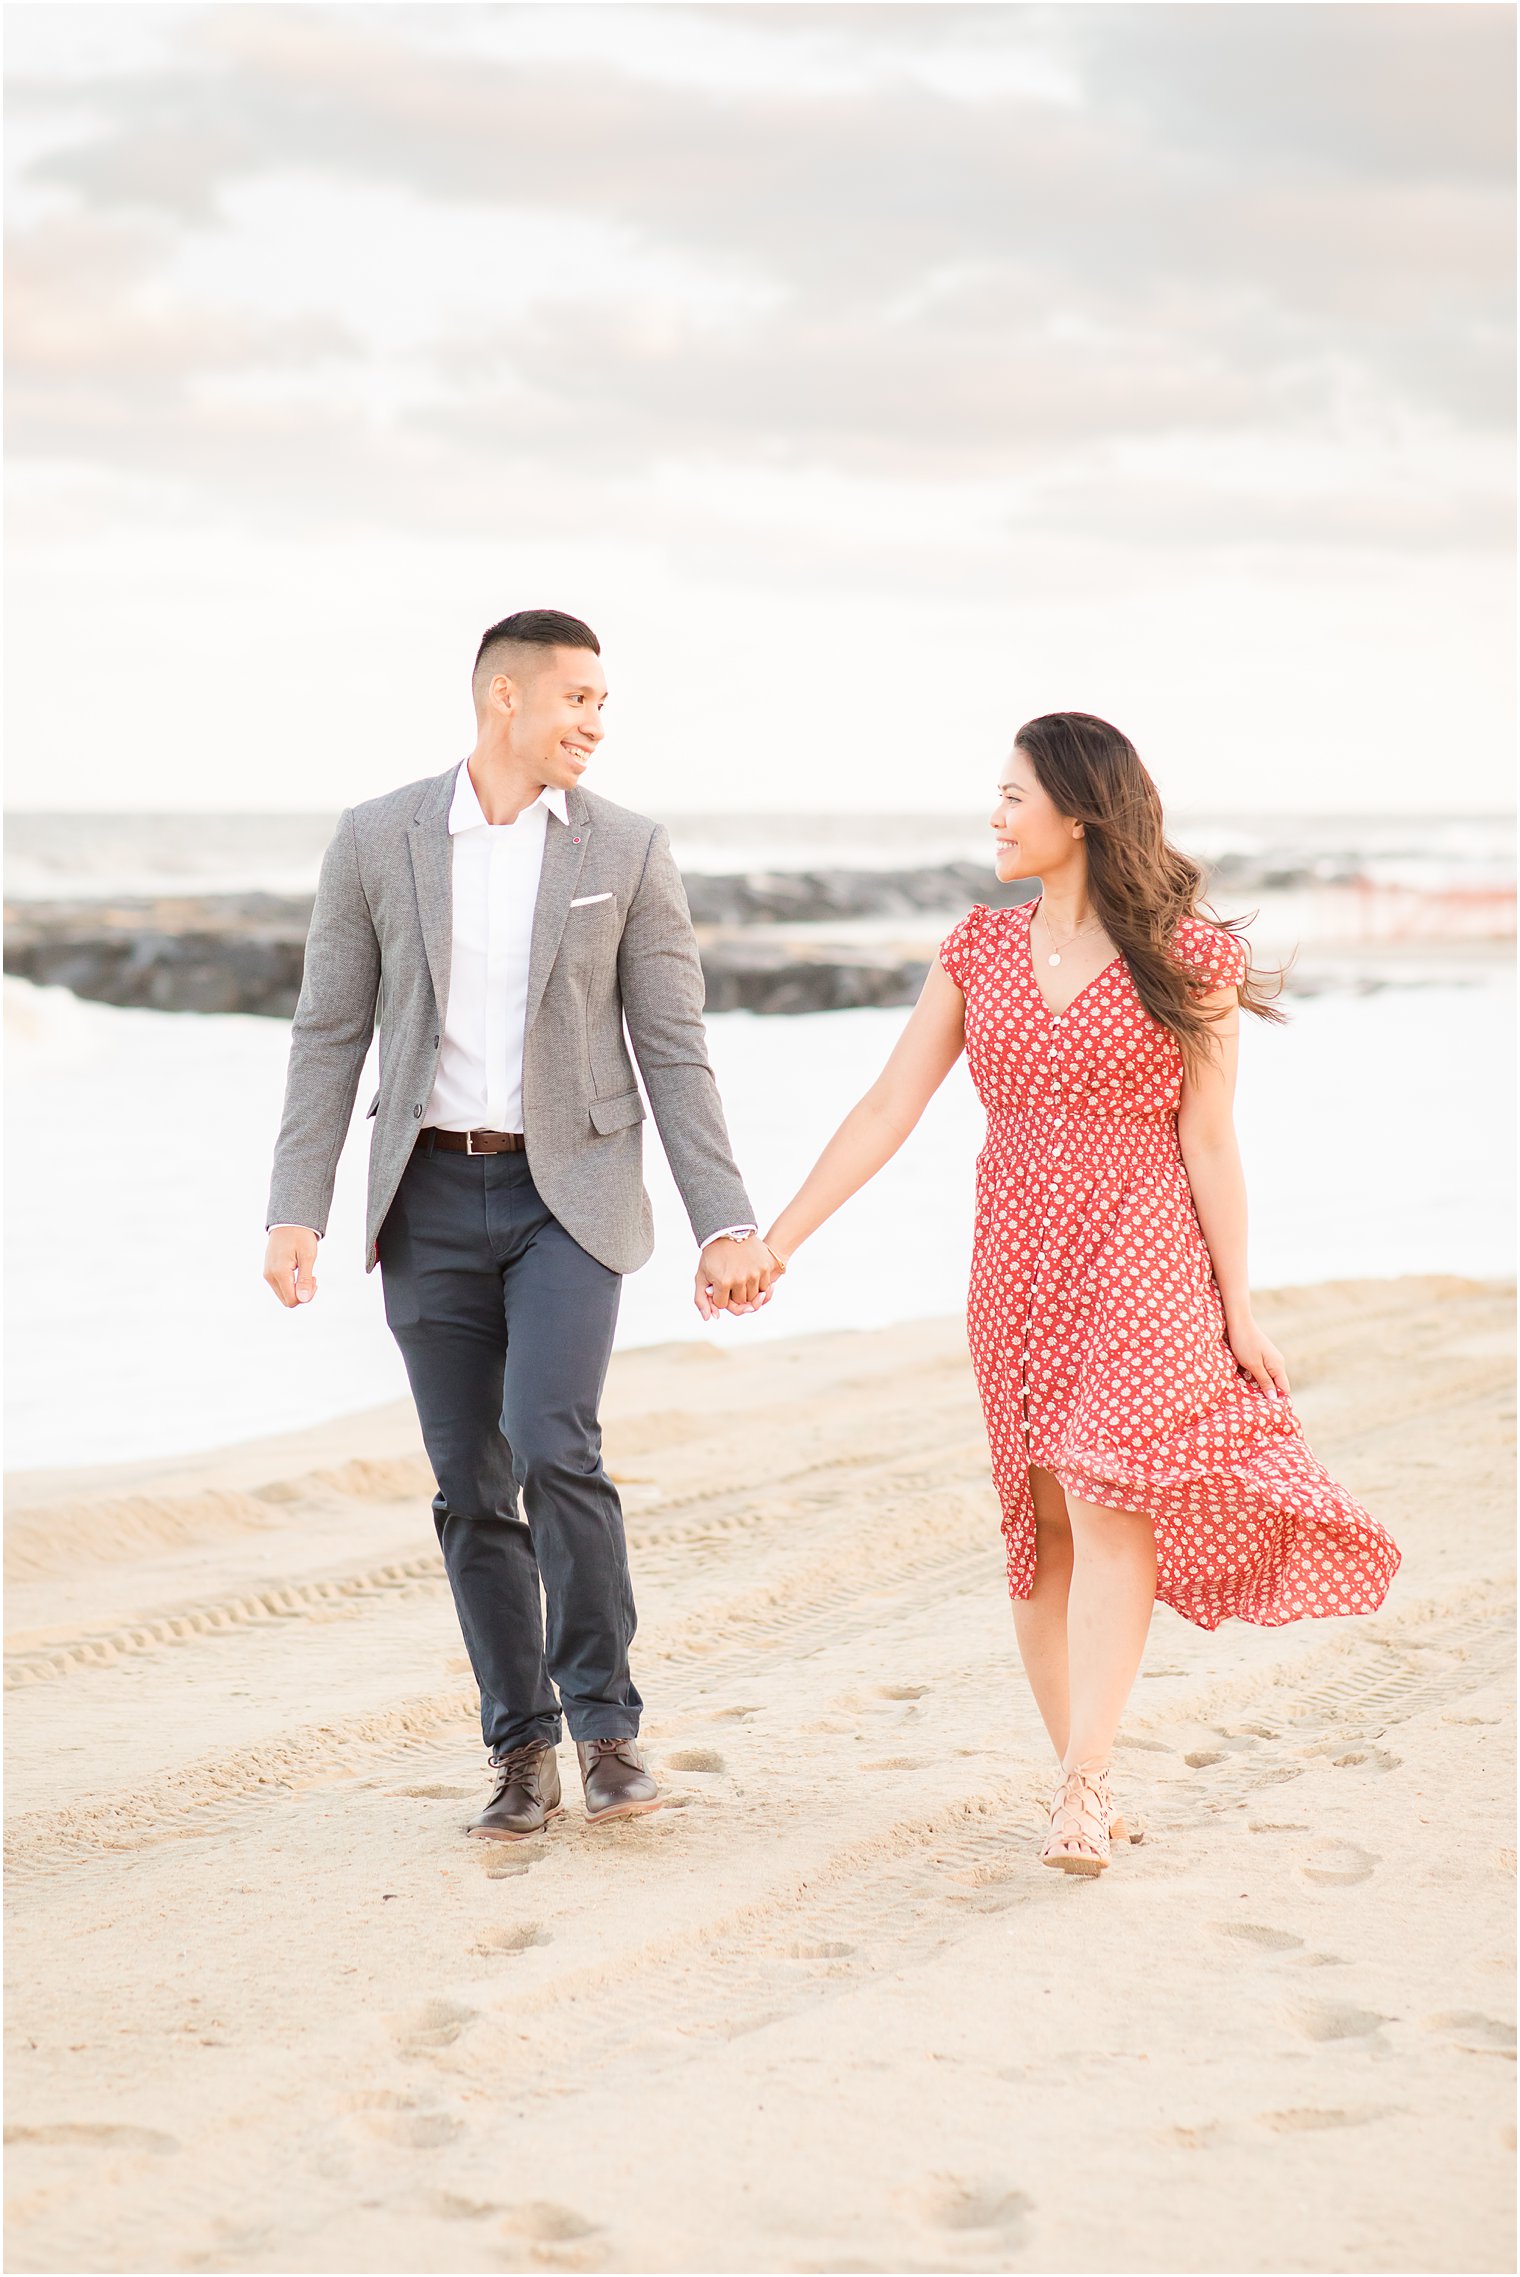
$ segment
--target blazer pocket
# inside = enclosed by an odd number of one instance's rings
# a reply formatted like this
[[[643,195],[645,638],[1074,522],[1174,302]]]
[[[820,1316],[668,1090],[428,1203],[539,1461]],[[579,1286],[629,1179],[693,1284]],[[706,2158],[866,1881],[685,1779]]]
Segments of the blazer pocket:
[[[644,1119],[645,1111],[640,1093],[636,1089],[608,1098],[593,1098],[588,1105],[591,1121],[598,1132],[607,1134],[636,1124]]]
[[[572,909],[610,902],[614,897],[611,891],[573,899],[568,906]]]

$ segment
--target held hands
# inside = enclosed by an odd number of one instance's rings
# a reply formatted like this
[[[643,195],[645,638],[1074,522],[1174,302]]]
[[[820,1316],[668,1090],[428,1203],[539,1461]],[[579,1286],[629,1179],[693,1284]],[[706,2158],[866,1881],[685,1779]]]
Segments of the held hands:
[[[280,1225],[271,1230],[266,1250],[263,1277],[281,1303],[289,1308],[312,1301],[316,1293],[315,1267],[319,1238],[314,1230],[294,1225]]]
[[[1288,1398],[1289,1384],[1283,1356],[1256,1325],[1248,1313],[1236,1320],[1227,1320],[1227,1337],[1232,1353],[1240,1365],[1270,1398]]]
[[[696,1273],[694,1301],[703,1320],[712,1320],[725,1311],[741,1315],[758,1310],[769,1302],[773,1284],[786,1270],[785,1264],[756,1233],[741,1240],[724,1236],[713,1241],[703,1250]]]

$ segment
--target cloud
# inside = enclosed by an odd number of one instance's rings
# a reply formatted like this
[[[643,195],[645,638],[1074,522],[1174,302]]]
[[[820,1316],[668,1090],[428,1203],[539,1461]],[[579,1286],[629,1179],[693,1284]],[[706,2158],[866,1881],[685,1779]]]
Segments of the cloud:
[[[1112,116],[1143,119],[1150,135],[1212,154],[1238,170],[1291,167],[1305,183],[1359,177],[1403,184],[1483,185],[1507,193],[1514,165],[1515,18],[1511,7],[1438,0],[1433,4],[1328,5],[1319,0],[1247,0],[1241,5],[1110,5],[1060,10],[1060,34],[1097,106]]]
[[[1212,450],[1273,430],[1342,450],[1341,499],[1205,484],[1266,545],[1311,523],[1391,546],[1486,529],[1467,480],[1445,479],[1454,436],[1489,433],[1497,472],[1512,406],[1505,9],[1458,6],[963,7],[632,9],[660,31],[637,70],[619,63],[607,10],[491,10],[489,52],[469,51],[470,10],[448,10],[449,42],[427,37],[428,10],[260,6],[188,10],[173,54],[139,53],[130,71],[21,79],[13,96],[26,122],[53,121],[26,170],[42,216],[16,238],[11,326],[13,449],[39,463],[160,478],[177,496],[327,517],[467,528],[493,512],[592,511],[613,522],[674,466],[711,470],[709,530],[724,522],[724,470],[813,470],[868,485],[1026,488],[1117,543],[1166,501],[1124,461],[1124,446],[1189,436]],[[253,209],[294,185],[321,257],[279,260]],[[722,35],[813,57],[795,86],[778,70],[724,81]],[[711,32],[702,87],[657,75],[681,24]],[[1175,526],[1208,543],[1224,517],[1176,477]],[[428,311],[403,348],[382,320],[388,307]],[[1393,438],[1371,493],[1362,434]]]

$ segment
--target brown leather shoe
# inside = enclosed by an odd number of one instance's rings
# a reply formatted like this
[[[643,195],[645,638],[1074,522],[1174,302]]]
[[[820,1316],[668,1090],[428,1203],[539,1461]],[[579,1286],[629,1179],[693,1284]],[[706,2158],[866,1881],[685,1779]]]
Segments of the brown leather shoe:
[[[490,1760],[497,1782],[496,1791],[482,1815],[466,1829],[469,1834],[486,1839],[512,1841],[525,1839],[543,1830],[548,1820],[562,1814],[562,1799],[555,1746],[534,1741]]]
[[[660,1793],[654,1778],[646,1771],[637,1741],[630,1736],[577,1742],[577,1753],[583,1781],[587,1820],[593,1823],[659,1809]]]

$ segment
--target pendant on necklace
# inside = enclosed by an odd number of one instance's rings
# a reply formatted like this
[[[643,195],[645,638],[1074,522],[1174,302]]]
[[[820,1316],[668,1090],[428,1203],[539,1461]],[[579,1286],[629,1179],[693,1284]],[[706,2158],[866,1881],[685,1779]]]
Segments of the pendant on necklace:
[[[1051,952],[1048,957],[1047,961],[1050,966],[1055,967],[1060,965],[1061,959],[1059,952]]]

